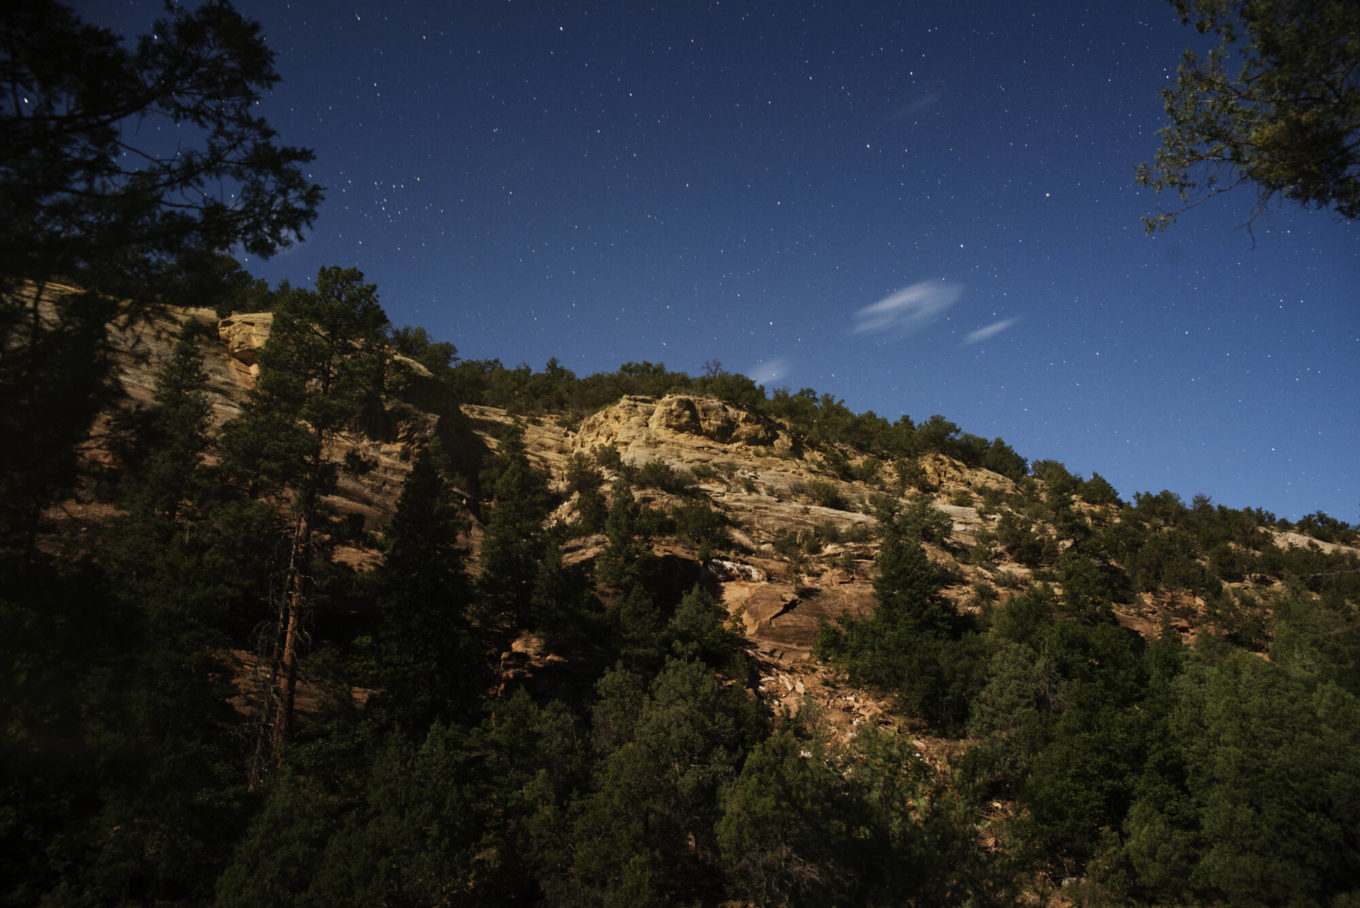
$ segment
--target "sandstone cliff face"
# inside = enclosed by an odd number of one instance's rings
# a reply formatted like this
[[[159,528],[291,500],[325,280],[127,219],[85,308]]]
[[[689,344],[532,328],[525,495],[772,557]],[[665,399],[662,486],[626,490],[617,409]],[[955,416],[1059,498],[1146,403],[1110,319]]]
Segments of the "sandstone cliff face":
[[[269,336],[273,321],[273,312],[259,313],[235,313],[218,321],[218,336],[226,346],[230,364],[244,387],[251,387],[259,374],[258,351],[262,349]]]
[[[821,453],[807,450],[786,426],[709,398],[678,394],[662,398],[626,397],[571,426],[557,417],[531,418],[523,426],[527,452],[564,494],[566,464],[572,455],[614,447],[624,463],[637,466],[656,460],[694,475],[697,488],[727,519],[732,547],[701,567],[679,541],[660,539],[655,549],[671,563],[690,566],[717,592],[760,669],[759,694],[776,709],[796,710],[810,697],[843,735],[865,722],[898,727],[888,705],[842,682],[810,657],[820,623],[848,613],[862,616],[874,608],[872,580],[877,549],[869,503],[892,479],[891,465],[846,449],[840,452],[867,481],[849,481],[830,468]],[[393,511],[416,452],[436,436],[467,476],[475,476],[512,418],[501,409],[457,405],[438,381],[416,363],[394,356],[382,412],[339,442],[334,457],[354,449],[377,465],[365,477],[346,477],[331,502],[341,514],[359,515],[372,530]],[[200,342],[214,429],[237,415],[262,371],[258,359],[274,321],[271,313],[238,313],[218,321],[210,310],[168,307],[153,317],[116,323],[110,329],[119,378],[132,405],[150,404],[160,363],[167,361],[182,326],[192,317],[216,325],[216,335]],[[999,589],[1002,602],[1029,581],[1031,571],[1007,559],[997,546],[970,551],[998,526],[999,513],[979,511],[979,493],[989,488],[1008,495],[1016,490],[1010,479],[933,454],[919,458],[933,506],[948,517],[949,530],[939,542],[926,545],[927,554],[951,581],[945,593],[959,609],[976,608],[973,585],[982,581]],[[1149,637],[1159,634],[1168,613],[1172,627],[1191,640],[1201,622],[1206,603],[1187,593],[1158,599],[1145,594],[1115,609],[1120,622]],[[572,654],[547,653],[540,640],[518,641],[501,662],[528,675]],[[564,554],[569,562],[589,562],[603,549],[603,536],[575,538]],[[108,504],[66,502],[59,518],[75,524],[107,514]],[[99,446],[108,418],[85,448],[89,459],[111,464],[112,455]],[[675,496],[643,488],[637,497],[663,509],[678,503]],[[376,552],[346,548],[340,556],[359,566],[376,561]],[[570,523],[578,517],[566,494],[552,519]],[[1275,532],[1280,546],[1319,544],[1299,534]],[[476,553],[481,531],[470,507],[467,516],[470,549]]]
[[[354,449],[375,465],[364,477],[343,476],[332,503],[341,514],[360,515],[368,528],[376,528],[393,510],[416,452],[436,436],[459,467],[474,476],[487,449],[452,400],[423,366],[403,357],[394,357],[382,412],[367,425],[343,438],[333,455],[340,457]],[[167,307],[149,317],[113,325],[110,330],[117,376],[132,406],[147,406],[152,402],[159,365],[167,361],[182,327],[193,318],[217,326],[216,339],[200,342],[213,432],[238,414],[261,373],[257,355],[269,338],[273,313],[236,313],[219,320],[211,309]],[[93,460],[106,456],[92,444],[86,454]]]
[[[778,425],[714,399],[671,395],[660,400],[630,396],[622,398],[618,403],[586,418],[575,434],[574,448],[587,451],[597,446],[614,446],[627,463],[659,458],[677,463],[706,462],[734,449],[765,449],[776,454],[789,455],[796,447],[788,432]]]
[[[659,399],[627,397],[583,420],[574,430],[551,418],[530,420],[524,427],[527,452],[562,488],[566,462],[572,454],[612,445],[630,465],[658,459],[673,467],[700,472],[700,489],[731,519],[734,543],[747,551],[768,583],[781,583],[787,567],[770,546],[778,534],[805,534],[832,526],[838,535],[865,540],[872,521],[866,502],[877,489],[862,482],[845,482],[826,473],[815,456],[807,456],[785,427],[715,399],[680,395]],[[354,448],[377,465],[362,478],[345,477],[333,503],[342,513],[362,515],[367,525],[375,528],[393,508],[416,451],[436,435],[467,474],[475,475],[483,458],[498,446],[498,438],[512,418],[496,408],[456,405],[423,366],[396,356],[383,412],[376,421],[343,440],[337,457]],[[160,316],[114,332],[120,379],[134,404],[149,405],[154,391],[156,364],[167,359],[182,325],[191,318],[217,323],[217,342],[205,341],[202,348],[215,429],[238,414],[260,373],[258,355],[269,337],[273,313],[236,313],[219,320],[207,309],[168,308]],[[927,472],[946,488],[979,482],[945,457],[926,460]],[[871,542],[843,542],[831,555],[869,566],[875,554]],[[831,508],[810,500],[798,490],[813,481],[835,486],[841,503]],[[982,524],[975,510],[945,505],[959,532],[965,534]],[[822,575],[815,557],[802,583],[819,584]],[[758,625],[766,608],[753,602],[749,611]],[[566,521],[574,518],[569,501],[557,515]],[[1001,485],[1009,482],[991,473],[985,480]],[[776,611],[787,604],[781,598],[769,606]],[[811,640],[803,633],[796,642],[806,647]],[[799,623],[785,619],[785,630]]]
[[[872,579],[877,548],[869,502],[885,485],[871,476],[891,477],[890,465],[844,450],[869,481],[848,481],[828,467],[821,454],[805,449],[786,427],[711,398],[677,394],[659,399],[627,396],[572,426],[555,417],[530,418],[523,426],[527,452],[563,494],[568,458],[611,446],[629,466],[659,461],[695,476],[697,490],[727,517],[733,548],[702,567],[762,669],[761,693],[777,708],[797,709],[804,696],[814,698],[847,731],[858,722],[892,723],[891,712],[864,692],[841,685],[810,657],[820,622],[848,613],[862,615],[873,609]],[[345,477],[332,503],[341,514],[359,515],[374,529],[392,512],[416,452],[436,436],[467,475],[474,476],[513,418],[498,408],[455,405],[442,385],[417,363],[394,356],[382,413],[339,442],[335,457],[354,449],[377,465],[365,477]],[[245,313],[217,321],[207,309],[167,309],[157,317],[112,327],[119,376],[132,403],[150,403],[158,364],[167,360],[182,325],[191,318],[217,322],[216,337],[201,344],[215,428],[237,415],[260,374],[258,356],[273,326],[271,313]],[[934,454],[920,458],[935,508],[948,517],[950,528],[942,542],[925,546],[929,557],[953,579],[945,594],[960,608],[974,608],[972,584],[984,581],[1000,589],[1002,599],[1027,582],[1031,572],[993,552],[984,559],[964,556],[999,522],[999,513],[980,514],[977,495],[987,487],[1009,495],[1016,487],[1008,478]],[[1154,602],[1144,598],[1118,610],[1120,621],[1149,636],[1160,632],[1159,616],[1173,610],[1183,636],[1192,637],[1203,602]],[[597,536],[574,539],[565,554],[569,561],[588,561],[600,552],[605,539]],[[643,488],[638,497],[662,509],[678,503],[674,495]],[[660,539],[657,551],[691,561],[695,555],[674,542]],[[565,495],[553,519],[569,523],[577,519],[573,502]],[[469,543],[475,553],[481,531],[469,510]],[[1280,545],[1315,543],[1297,534],[1279,534]],[[344,556],[359,565],[377,556],[357,550]],[[789,539],[801,540],[791,561]]]
[[[728,517],[734,549],[727,568],[710,565],[730,612],[745,629],[754,648],[782,665],[808,658],[819,622],[847,611],[861,615],[873,607],[870,577],[876,552],[868,503],[877,486],[843,480],[828,472],[817,455],[805,451],[785,427],[715,399],[678,395],[662,398],[626,397],[570,427],[553,418],[530,419],[524,426],[527,453],[563,490],[566,464],[571,455],[612,445],[626,464],[638,465],[654,460],[696,473],[700,492]],[[512,417],[491,407],[457,406],[422,366],[396,356],[382,414],[371,424],[341,441],[336,457],[355,449],[376,465],[364,477],[345,477],[331,502],[341,514],[360,515],[369,528],[377,528],[394,508],[416,451],[436,435],[467,475],[475,476]],[[157,364],[167,359],[182,325],[191,317],[217,324],[217,339],[202,344],[214,429],[236,416],[260,374],[258,355],[269,337],[273,313],[237,313],[218,321],[210,310],[168,308],[159,316],[113,332],[121,380],[134,404],[151,403]],[[941,488],[935,502],[953,520],[955,540],[966,545],[987,522],[974,508],[947,504],[947,494],[992,484],[1009,491],[1010,481],[985,471],[967,471],[946,457],[923,458],[925,473]],[[773,545],[779,537],[809,537],[816,533],[839,540],[811,547],[795,570]],[[978,569],[961,569],[949,548],[931,547],[932,558],[972,580]],[[597,537],[575,541],[568,558],[591,559],[604,541]],[[807,496],[811,484],[834,489],[834,507]],[[676,503],[671,496],[644,489],[640,497],[662,507]],[[469,541],[475,552],[481,529],[469,511]],[[568,499],[554,517],[569,522],[576,516]],[[359,552],[349,557],[361,564],[367,557]]]

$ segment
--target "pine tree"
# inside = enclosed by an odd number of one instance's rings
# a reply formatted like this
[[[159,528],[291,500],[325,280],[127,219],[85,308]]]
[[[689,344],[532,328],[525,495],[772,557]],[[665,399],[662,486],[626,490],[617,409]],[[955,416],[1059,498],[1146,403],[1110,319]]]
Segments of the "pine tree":
[[[4,775],[17,780],[23,761],[25,780],[5,796],[11,817],[3,845],[22,867],[31,900],[44,889],[52,902],[71,901],[77,891],[119,893],[127,901],[152,902],[203,899],[234,827],[234,722],[222,654],[225,644],[200,505],[206,498],[203,466],[208,412],[197,340],[203,326],[189,323],[157,378],[154,404],[139,418],[119,502],[123,511],[103,527],[81,590],[73,589],[63,570],[51,570],[36,588],[10,583],[5,593],[28,606],[28,634],[9,622],[23,614],[0,602],[0,637],[44,671],[23,670],[24,683],[7,688],[5,724],[11,746],[3,749]],[[25,838],[36,833],[47,838],[44,857],[30,856]]]
[[[0,516],[0,555],[31,560],[43,508],[75,485],[75,448],[104,404],[116,394],[105,329],[123,311],[114,298],[94,292],[71,294],[57,282],[68,280],[147,304],[157,296],[154,280],[182,253],[223,251],[237,245],[264,257],[294,241],[314,217],[322,192],[301,173],[312,152],[279,144],[275,132],[258,113],[258,100],[278,79],[259,27],[223,1],[173,9],[130,47],[112,31],[83,23],[68,5],[54,0],[14,0],[0,7],[0,344]],[[153,120],[196,124],[175,147],[155,148],[138,124]]]
[[[385,709],[397,724],[418,735],[433,721],[465,706],[475,681],[475,668],[469,657],[467,610],[471,595],[470,584],[464,572],[464,554],[458,545],[460,523],[436,442],[419,451],[383,538],[385,557],[372,580],[380,610],[378,678],[384,689],[375,705]]]
[[[310,610],[313,561],[325,558],[325,526],[330,516],[323,499],[336,487],[340,471],[363,469],[352,448],[341,463],[335,448],[380,409],[387,360],[386,317],[379,304],[375,285],[363,283],[362,272],[332,266],[319,269],[314,290],[296,289],[285,296],[276,311],[269,339],[260,353],[261,377],[240,417],[224,428],[222,443],[229,470],[239,483],[255,494],[291,493],[287,565],[281,582],[273,632],[265,639],[263,656],[268,667],[270,692],[264,701],[264,729],[257,748],[254,775],[256,779],[267,755],[278,761],[291,727],[301,641]]]
[[[210,406],[202,388],[206,381],[198,340],[208,329],[204,323],[192,320],[184,326],[168,361],[158,376],[151,410],[147,413],[132,458],[124,470],[128,480],[123,500],[133,516],[157,525],[155,541],[164,545],[180,518],[182,509],[199,497],[203,457],[208,445]]]
[[[877,605],[875,620],[881,627],[890,628],[897,632],[941,636],[949,634],[954,612],[940,595],[942,588],[938,571],[931,565],[921,544],[908,526],[896,521],[886,525],[881,549],[877,560],[878,574],[873,583]]]
[[[1360,55],[1360,8],[1350,0],[1291,0],[1287,2],[1247,2],[1243,0],[1171,0],[1183,22],[1221,41],[1202,58],[1188,49],[1182,57],[1175,84],[1161,91],[1169,123],[1157,132],[1162,140],[1151,165],[1143,163],[1137,169],[1137,182],[1158,191],[1173,190],[1181,201],[1179,208],[1143,218],[1148,231],[1165,228],[1187,210],[1245,183],[1255,188],[1256,199],[1247,223],[1263,213],[1273,197],[1289,199],[1309,208],[1331,209],[1346,219],[1360,218],[1360,75],[1355,64]]]
[[[886,522],[878,562],[878,575],[873,582],[877,604],[874,613],[865,619],[843,614],[838,626],[823,624],[816,644],[819,657],[841,664],[851,676],[899,695],[908,709],[943,725],[945,730],[959,730],[967,714],[967,689],[971,684],[971,655],[960,641],[961,625],[952,607],[941,595],[941,581],[909,523],[896,519]]]
[[[650,553],[650,535],[648,525],[649,512],[636,498],[629,483],[620,479],[614,484],[612,501],[603,527],[609,543],[599,559],[599,575],[601,580],[626,594],[633,588],[645,584],[648,557]]]
[[[495,622],[511,622],[518,626],[528,618],[538,566],[544,551],[544,523],[551,507],[545,475],[530,464],[524,444],[523,427],[516,423],[508,428],[492,467],[497,474],[494,484],[492,510],[487,521],[480,554],[480,575],[478,584],[488,616]]]

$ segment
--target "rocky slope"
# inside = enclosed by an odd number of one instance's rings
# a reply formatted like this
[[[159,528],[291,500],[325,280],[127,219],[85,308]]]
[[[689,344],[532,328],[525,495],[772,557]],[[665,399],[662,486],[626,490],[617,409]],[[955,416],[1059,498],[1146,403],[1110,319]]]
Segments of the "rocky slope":
[[[875,552],[867,503],[874,487],[831,477],[815,454],[804,451],[785,427],[712,399],[672,396],[658,400],[629,396],[569,427],[550,417],[525,422],[525,444],[531,458],[562,492],[566,464],[571,455],[613,446],[627,465],[657,460],[702,476],[697,488],[729,519],[734,547],[703,568],[762,666],[761,693],[777,708],[797,710],[805,695],[817,700],[847,730],[862,720],[890,721],[885,706],[868,694],[839,686],[809,660],[819,622],[848,610],[859,615],[872,607],[871,571]],[[360,515],[368,528],[377,529],[394,507],[416,451],[436,435],[467,473],[473,476],[512,418],[504,411],[487,407],[454,405],[420,365],[403,361],[385,405],[382,432],[346,436],[337,457],[354,448],[377,465],[361,479],[345,478],[332,503],[340,514]],[[113,327],[111,337],[126,407],[148,406],[153,398],[157,363],[167,360],[181,326],[192,318],[216,324],[216,336],[201,343],[214,429],[236,416],[259,375],[258,353],[268,339],[272,313],[236,313],[218,320],[211,310],[169,307],[147,319]],[[1007,485],[1010,480],[981,472],[971,473],[938,456],[924,463],[942,492],[986,484]],[[773,545],[779,536],[817,533],[842,538],[811,553],[795,576]],[[974,509],[945,505],[961,540],[986,523]],[[63,520],[98,519],[108,509],[89,500],[61,504]],[[585,561],[599,552],[604,538],[596,536],[575,540],[567,556]],[[837,507],[814,503],[801,489],[813,481],[834,487]],[[104,417],[85,453],[91,462],[109,459],[100,442],[110,421]],[[516,646],[542,665],[558,659],[527,639]],[[469,541],[474,553],[481,534],[476,516],[468,511]],[[341,555],[359,566],[372,561],[374,553],[350,550]],[[573,501],[565,500],[554,518],[574,520]],[[644,489],[641,498],[665,505],[665,494]],[[936,547],[932,553],[943,562],[953,563],[946,549]],[[670,545],[674,554],[693,556]]]
[[[335,503],[340,513],[361,515],[370,528],[376,528],[394,507],[416,451],[437,436],[462,468],[474,471],[486,452],[482,442],[457,407],[424,367],[403,357],[395,357],[382,417],[366,432],[347,435],[334,453],[338,459],[353,448],[376,466],[360,480],[344,476]],[[269,337],[273,313],[235,313],[220,320],[210,308],[165,307],[138,320],[114,323],[109,333],[119,383],[125,392],[125,407],[146,407],[152,403],[158,365],[168,360],[182,326],[192,319],[216,325],[216,339],[200,343],[213,431],[238,414],[259,374],[258,354]],[[106,457],[100,446],[109,425],[107,415],[92,433],[86,456],[96,460]]]
[[[728,518],[732,546],[702,567],[762,668],[760,693],[776,708],[795,710],[809,697],[845,732],[862,721],[894,724],[890,711],[872,696],[837,683],[810,656],[819,624],[846,611],[860,615],[873,608],[872,573],[876,553],[870,499],[891,485],[865,469],[870,481],[848,480],[829,469],[822,455],[805,447],[787,427],[717,400],[690,396],[626,397],[571,426],[554,417],[529,419],[523,436],[530,458],[550,475],[563,500],[553,519],[574,521],[574,502],[565,495],[565,469],[572,455],[611,446],[629,466],[658,461],[695,477],[698,491]],[[493,407],[457,406],[423,367],[408,360],[398,362],[377,429],[344,438],[337,457],[354,448],[378,465],[362,479],[346,478],[333,503],[340,513],[360,515],[368,528],[375,530],[392,510],[417,449],[436,436],[466,474],[473,477],[512,417]],[[181,325],[190,318],[217,322],[216,338],[202,345],[214,422],[217,426],[236,415],[259,374],[258,353],[269,336],[270,313],[237,313],[218,321],[210,310],[168,308],[152,319],[112,330],[121,382],[133,407],[151,402],[157,363],[166,360]],[[986,558],[968,557],[1001,520],[1000,509],[979,509],[984,490],[994,497],[1016,491],[1011,479],[934,454],[920,458],[933,506],[948,517],[948,529],[926,551],[951,581],[946,593],[961,610],[976,607],[976,584],[990,585],[1002,599],[1027,583],[1031,572],[992,546]],[[1116,610],[1122,622],[1148,636],[1159,633],[1165,613],[1184,636],[1192,638],[1205,602],[1191,597],[1143,597]],[[530,639],[518,643],[520,667],[558,660]],[[602,536],[575,539],[567,553],[568,560],[588,560],[601,550]],[[640,490],[641,498],[666,506],[674,498],[656,490]],[[1296,534],[1279,534],[1280,545],[1306,545],[1313,541]],[[475,553],[481,530],[469,511],[470,543]],[[373,560],[374,553],[349,551],[346,558],[357,565]],[[104,456],[95,442],[87,452],[94,461]],[[668,541],[669,553],[694,558]],[[801,554],[790,557],[789,540],[797,541]],[[80,509],[68,502],[68,515]]]

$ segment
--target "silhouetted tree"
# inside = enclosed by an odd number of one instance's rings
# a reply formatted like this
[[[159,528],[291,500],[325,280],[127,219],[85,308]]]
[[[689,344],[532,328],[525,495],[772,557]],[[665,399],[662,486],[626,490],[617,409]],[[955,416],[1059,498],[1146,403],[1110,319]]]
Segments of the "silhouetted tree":
[[[180,255],[239,247],[264,257],[294,241],[313,218],[322,193],[301,172],[312,152],[282,145],[255,107],[262,94],[278,80],[256,23],[243,18],[225,1],[175,9],[130,49],[113,32],[83,23],[67,5],[51,0],[15,0],[0,11],[0,345],[0,395],[5,401],[0,430],[0,546],[28,557],[42,507],[72,486],[75,464],[72,450],[111,393],[105,329],[120,307],[95,289],[144,300],[156,292],[152,278]],[[192,123],[197,140],[157,141],[137,126],[162,121]],[[72,295],[52,283],[57,279],[80,280],[90,292]]]
[[[510,622],[519,627],[528,618],[537,568],[545,543],[544,526],[551,504],[545,475],[530,464],[524,444],[522,426],[516,423],[507,427],[490,471],[495,476],[490,516],[487,520],[479,558],[478,588],[482,598],[482,607],[493,621]]]
[[[376,673],[383,689],[375,704],[409,733],[422,734],[432,721],[466,709],[477,680],[478,667],[469,650],[467,611],[471,600],[471,584],[464,572],[464,554],[457,544],[461,525],[436,443],[422,448],[413,464],[394,513],[383,534],[384,561],[373,573],[372,585],[380,612]]]
[[[317,547],[327,514],[324,499],[335,487],[343,464],[336,462],[334,448],[346,430],[358,427],[374,408],[380,408],[388,353],[386,338],[387,319],[379,304],[375,285],[363,283],[363,275],[356,270],[325,266],[318,272],[315,290],[294,289],[278,306],[267,342],[260,352],[261,375],[257,386],[238,418],[223,429],[222,443],[229,471],[244,485],[257,491],[284,490],[290,493],[291,526],[286,569],[280,584],[274,630],[266,639],[264,657],[269,667],[271,693],[264,703],[269,733],[261,752],[277,757],[290,730],[301,640],[310,605],[313,562],[323,556]],[[363,463],[347,456],[343,468],[361,471]]]
[[[1173,190],[1184,205],[1144,219],[1147,230],[1164,229],[1186,210],[1245,183],[1256,186],[1256,201],[1247,221],[1256,219],[1276,195],[1313,208],[1331,208],[1345,218],[1360,218],[1360,76],[1354,63],[1360,51],[1360,8],[1348,0],[1303,0],[1264,4],[1243,0],[1172,0],[1183,22],[1221,40],[1203,59],[1192,51],[1184,52],[1175,84],[1161,92],[1170,123],[1159,131],[1162,141],[1152,164],[1138,166],[1137,182],[1158,191]]]

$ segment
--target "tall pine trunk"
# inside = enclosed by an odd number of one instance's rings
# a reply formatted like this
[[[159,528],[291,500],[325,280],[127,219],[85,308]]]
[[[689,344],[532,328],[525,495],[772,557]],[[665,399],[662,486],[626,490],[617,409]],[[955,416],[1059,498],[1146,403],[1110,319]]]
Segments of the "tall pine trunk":
[[[299,516],[295,529],[290,559],[285,597],[286,617],[283,628],[281,654],[274,675],[276,701],[278,705],[273,718],[270,749],[276,766],[281,762],[282,749],[291,732],[295,700],[300,643],[306,598],[304,566],[308,560],[312,523],[309,507]]]
[[[284,747],[292,733],[299,665],[308,598],[306,567],[309,561],[317,498],[313,489],[301,494],[290,547],[289,560],[275,624],[267,649],[260,654],[269,664],[262,703],[263,709],[256,732],[256,742],[249,775],[248,788],[254,791],[268,766],[281,766]]]

